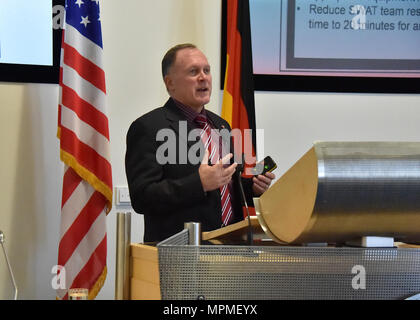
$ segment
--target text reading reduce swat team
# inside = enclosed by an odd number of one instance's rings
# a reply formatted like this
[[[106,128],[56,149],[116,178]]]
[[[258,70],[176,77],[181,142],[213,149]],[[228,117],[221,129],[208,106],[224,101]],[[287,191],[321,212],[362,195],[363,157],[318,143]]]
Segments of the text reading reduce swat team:
[[[366,15],[374,15],[379,14],[382,16],[405,16],[403,15],[412,16],[420,16],[420,9],[410,8],[402,9],[404,8],[391,8],[380,6],[365,6],[364,9]],[[309,9],[309,14],[322,15],[346,15],[346,8],[341,6],[334,7],[329,5],[321,6],[314,4],[310,4]],[[356,6],[350,5],[348,11],[349,14],[354,14],[354,7]]]

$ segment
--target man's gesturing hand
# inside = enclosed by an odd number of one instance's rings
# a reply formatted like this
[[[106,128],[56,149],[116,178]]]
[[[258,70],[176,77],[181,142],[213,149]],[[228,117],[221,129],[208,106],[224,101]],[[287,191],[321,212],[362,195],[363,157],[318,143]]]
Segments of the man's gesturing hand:
[[[225,166],[233,156],[231,153],[227,155],[223,158],[218,161],[215,165],[209,165],[208,162],[209,154],[206,149],[203,159],[199,168],[199,173],[203,188],[205,192],[215,190],[229,183],[233,174],[234,174],[237,164],[238,163],[234,163],[226,168]]]

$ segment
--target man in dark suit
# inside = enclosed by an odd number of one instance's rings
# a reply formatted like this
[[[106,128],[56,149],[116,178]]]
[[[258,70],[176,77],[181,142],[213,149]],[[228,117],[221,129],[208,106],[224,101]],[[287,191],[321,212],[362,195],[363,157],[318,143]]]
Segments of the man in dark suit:
[[[182,230],[185,222],[201,222],[203,231],[213,230],[243,219],[241,199],[236,170],[238,164],[232,161],[232,152],[223,153],[224,147],[230,150],[231,140],[218,132],[231,130],[229,124],[219,116],[205,109],[205,105],[209,102],[212,88],[212,79],[209,64],[205,55],[192,44],[183,44],[171,48],[162,59],[162,75],[170,97],[164,106],[156,109],[140,117],[132,123],[127,134],[126,171],[132,206],[135,211],[144,215],[145,229],[144,242],[160,241]],[[267,190],[274,176],[271,172],[249,179],[243,179],[244,189],[250,204],[253,195],[258,196]],[[191,134],[195,129],[198,134],[191,139]],[[207,130],[211,130],[211,134],[206,135]]]

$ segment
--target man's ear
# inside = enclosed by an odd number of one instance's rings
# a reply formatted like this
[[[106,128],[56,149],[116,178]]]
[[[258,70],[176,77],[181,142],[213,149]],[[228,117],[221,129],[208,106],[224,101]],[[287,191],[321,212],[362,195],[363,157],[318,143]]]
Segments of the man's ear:
[[[173,82],[172,78],[168,75],[167,74],[164,78],[164,82],[166,86],[167,90],[169,93],[172,92],[173,88]]]

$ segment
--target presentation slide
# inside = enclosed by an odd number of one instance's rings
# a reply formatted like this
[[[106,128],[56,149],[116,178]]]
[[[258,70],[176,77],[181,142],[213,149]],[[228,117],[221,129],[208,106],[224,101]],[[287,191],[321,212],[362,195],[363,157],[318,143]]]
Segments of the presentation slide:
[[[49,66],[53,65],[53,46],[52,23],[52,0],[0,0],[0,63],[17,64],[38,65]]]
[[[325,75],[330,76],[410,77],[420,78],[420,0],[254,0],[250,0],[251,21],[254,69],[255,74]]]

